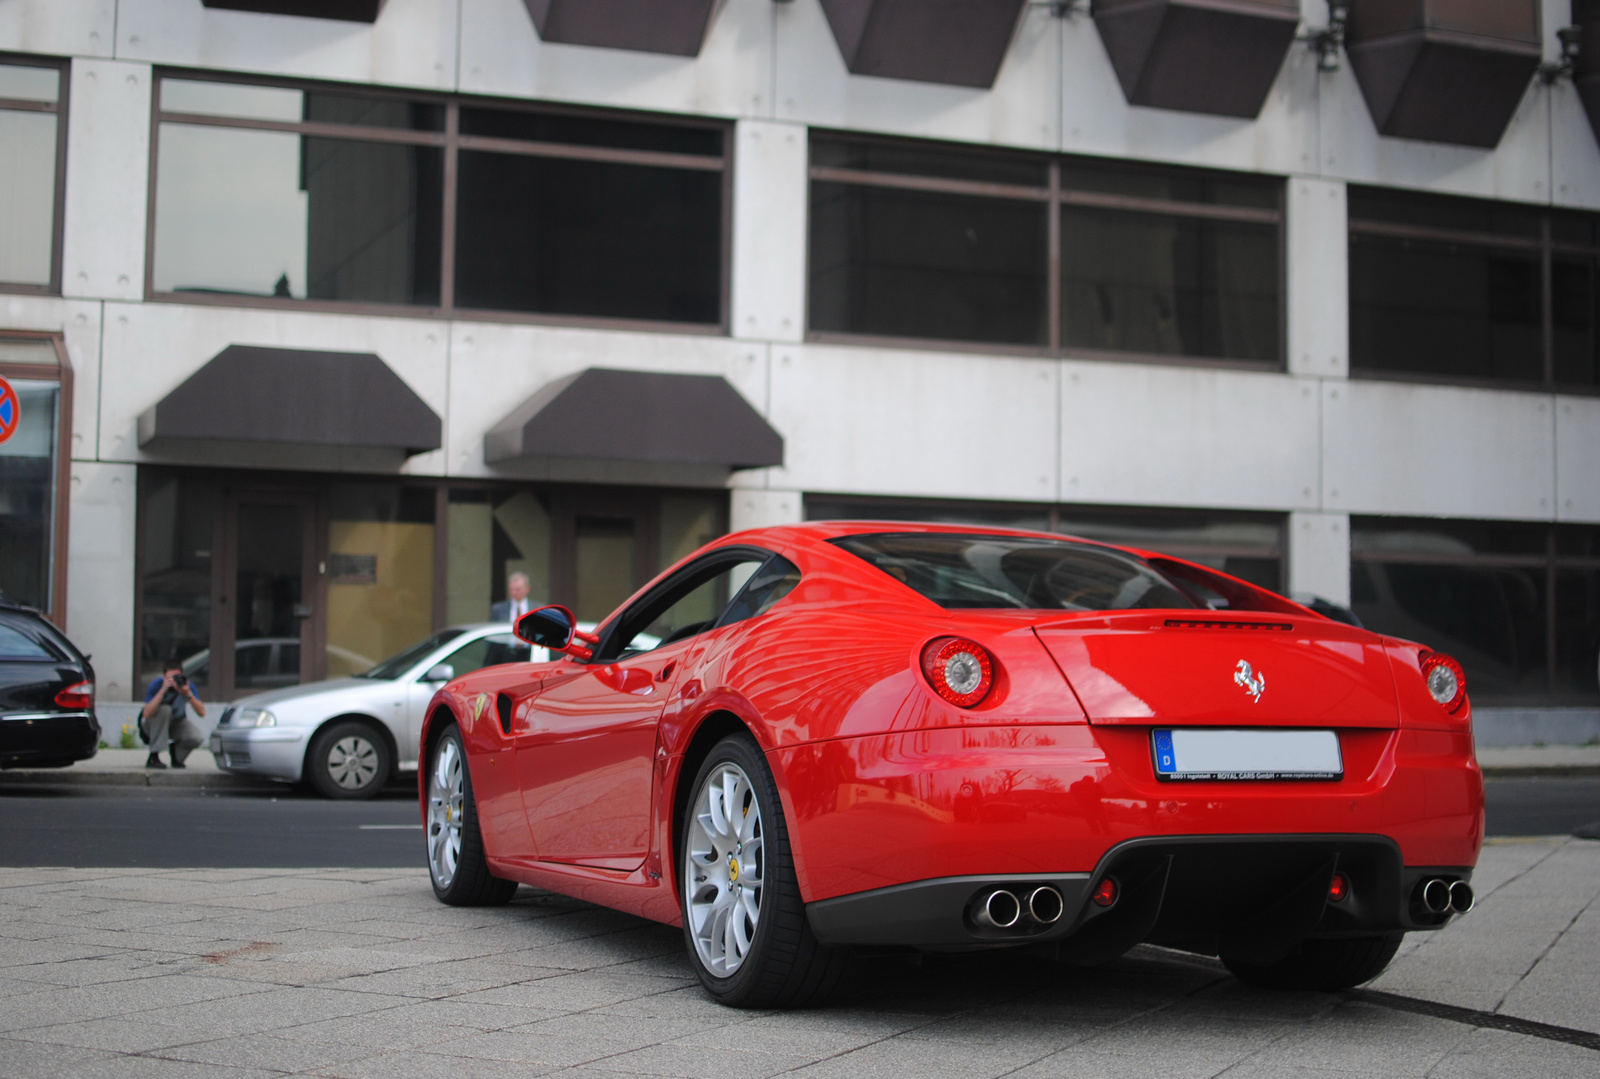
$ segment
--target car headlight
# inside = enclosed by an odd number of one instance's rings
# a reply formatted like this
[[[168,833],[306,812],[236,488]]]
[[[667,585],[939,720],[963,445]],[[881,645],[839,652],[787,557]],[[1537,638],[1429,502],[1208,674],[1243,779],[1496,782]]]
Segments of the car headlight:
[[[235,727],[273,727],[277,725],[277,720],[273,712],[263,709],[245,709],[240,712],[231,724]]]

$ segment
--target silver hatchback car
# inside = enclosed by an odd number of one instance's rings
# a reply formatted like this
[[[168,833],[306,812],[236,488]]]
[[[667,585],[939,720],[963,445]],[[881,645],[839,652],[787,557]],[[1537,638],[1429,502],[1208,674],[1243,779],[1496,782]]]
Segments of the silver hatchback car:
[[[288,782],[303,781],[327,798],[355,799],[373,797],[399,771],[417,768],[419,734],[427,705],[438,687],[455,677],[492,665],[546,658],[545,649],[534,649],[514,636],[505,622],[446,628],[358,676],[272,690],[239,699],[226,707],[208,744],[219,768],[232,774],[260,776]]]

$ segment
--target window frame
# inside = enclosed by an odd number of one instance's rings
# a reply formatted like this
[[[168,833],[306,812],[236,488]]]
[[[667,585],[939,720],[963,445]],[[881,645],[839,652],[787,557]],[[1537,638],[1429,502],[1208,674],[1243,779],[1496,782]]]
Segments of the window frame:
[[[1591,706],[1593,702],[1562,696],[1555,690],[1558,670],[1556,587],[1558,573],[1563,570],[1600,570],[1600,557],[1562,553],[1558,543],[1561,524],[1534,522],[1484,522],[1468,520],[1392,517],[1357,515],[1350,519],[1350,562],[1389,565],[1458,566],[1485,569],[1542,569],[1545,592],[1544,631],[1545,662],[1544,669],[1545,691],[1543,696],[1492,697],[1485,707],[1554,707]],[[1358,550],[1354,542],[1355,534],[1363,528],[1396,531],[1412,526],[1421,529],[1484,523],[1515,526],[1529,530],[1544,530],[1544,551],[1540,553],[1480,552],[1461,554],[1419,554]]]
[[[1280,372],[1287,370],[1287,235],[1284,189],[1287,179],[1276,174],[1204,169],[1153,162],[1112,162],[1193,175],[1234,175],[1251,179],[1271,179],[1279,186],[1277,210],[1065,189],[1061,180],[1062,164],[1077,161],[1098,163],[1105,159],[882,136],[814,127],[808,133],[806,262],[804,311],[806,340],[826,344],[909,348],[923,351],[978,352],[1007,355]],[[810,204],[813,183],[817,181],[887,189],[1046,203],[1046,343],[1041,346],[816,330],[812,326]],[[1276,230],[1278,306],[1277,360],[1266,360],[1084,348],[1063,344],[1061,211],[1063,206],[1099,208],[1116,211],[1272,225]],[[924,149],[935,153],[943,149],[1044,163],[1047,179],[1044,186],[958,179],[894,172],[821,166],[809,163],[810,146],[818,139]]]
[[[1398,193],[1423,201],[1432,198],[1442,202],[1504,204],[1539,218],[1539,237],[1530,237],[1421,225],[1408,225],[1389,221],[1351,216],[1347,220],[1347,296],[1353,296],[1353,260],[1348,257],[1349,242],[1356,236],[1452,244],[1537,255],[1540,261],[1540,325],[1542,378],[1537,381],[1503,378],[1396,371],[1360,366],[1352,347],[1349,368],[1351,379],[1600,396],[1600,384],[1556,383],[1554,376],[1555,355],[1553,257],[1562,253],[1600,259],[1600,243],[1592,246],[1553,239],[1551,216],[1556,213],[1594,213],[1579,209],[1454,196],[1352,184],[1353,189],[1384,194]],[[1349,302],[1351,329],[1353,338],[1354,304]],[[1600,337],[1600,325],[1593,331]]]
[[[40,611],[49,621],[64,631],[66,625],[67,607],[72,429],[74,377],[62,334],[44,331],[0,329],[0,339],[49,342],[56,355],[55,367],[0,362],[0,378],[38,381],[56,381],[59,386],[56,451],[55,485],[49,605]]]
[[[0,282],[0,293],[57,296],[62,293],[62,269],[64,242],[64,210],[66,183],[68,110],[69,106],[71,67],[69,60],[31,55],[0,52],[0,65],[52,68],[58,71],[58,93],[55,103],[0,98],[0,110],[54,114],[57,118],[54,196],[52,207],[52,238],[50,282],[46,285]]]
[[[729,334],[732,250],[733,131],[730,123],[625,110],[600,110],[504,98],[297,79],[262,77],[189,68],[157,67],[152,95],[144,273],[146,301],[210,306],[285,309],[328,312],[702,335]],[[440,149],[442,156],[439,304],[427,305],[158,291],[154,286],[157,191],[162,123],[277,132],[332,139]],[[459,151],[464,150],[560,159],[686,169],[721,173],[721,198],[718,291],[719,320],[715,324],[458,307],[454,301]],[[354,95],[438,106],[445,114],[444,131],[434,132],[318,121],[272,121],[161,110],[162,83],[168,79]],[[481,108],[719,131],[724,140],[721,157],[461,134],[459,121],[462,108]]]

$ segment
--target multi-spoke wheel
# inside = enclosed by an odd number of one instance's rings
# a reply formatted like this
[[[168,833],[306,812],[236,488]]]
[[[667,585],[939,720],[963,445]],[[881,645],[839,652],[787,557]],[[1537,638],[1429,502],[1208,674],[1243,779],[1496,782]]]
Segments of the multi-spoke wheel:
[[[692,781],[678,848],[684,931],[691,960],[705,987],[718,1002],[739,1007],[798,1007],[821,1003],[836,987],[847,968],[848,952],[821,946],[812,935],[805,916],[776,787],[765,759],[752,737],[744,734],[728,736],[713,747]]]
[[[467,764],[459,730],[452,725],[446,727],[433,744],[428,764],[425,808],[427,856],[435,896],[447,904],[462,906],[497,905],[509,901],[518,884],[491,875],[485,856]]]
[[[347,799],[369,798],[378,793],[390,777],[392,762],[387,742],[372,726],[356,721],[332,723],[317,733],[307,754],[305,777],[319,793],[328,798]]]

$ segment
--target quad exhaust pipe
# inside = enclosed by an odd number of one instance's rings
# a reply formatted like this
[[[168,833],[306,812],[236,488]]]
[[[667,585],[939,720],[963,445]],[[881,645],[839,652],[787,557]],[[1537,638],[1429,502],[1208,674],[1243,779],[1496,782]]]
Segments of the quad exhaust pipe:
[[[1044,885],[1020,892],[1005,888],[997,888],[978,894],[972,909],[973,920],[982,927],[996,929],[1014,929],[1020,926],[1049,926],[1060,920],[1064,912],[1064,898],[1054,886]]]
[[[1475,903],[1474,892],[1468,883],[1460,880],[1451,882],[1438,877],[1422,882],[1418,889],[1418,897],[1421,905],[1428,913],[1436,915],[1464,914],[1470,911]]]

